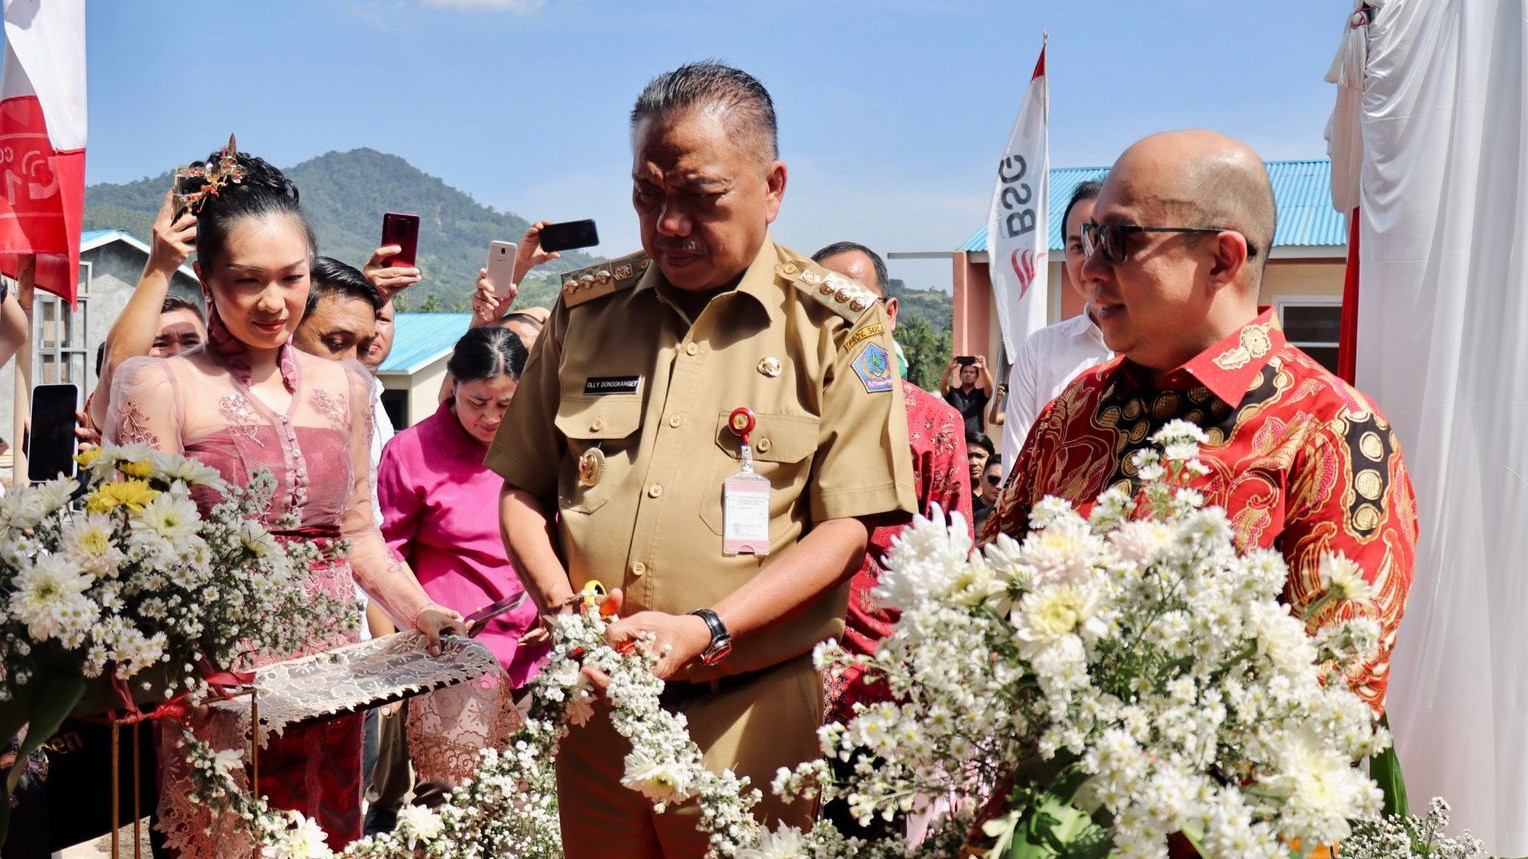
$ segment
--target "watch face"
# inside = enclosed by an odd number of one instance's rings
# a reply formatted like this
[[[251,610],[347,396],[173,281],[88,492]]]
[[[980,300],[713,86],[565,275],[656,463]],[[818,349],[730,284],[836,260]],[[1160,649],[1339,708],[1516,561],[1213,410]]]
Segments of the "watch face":
[[[732,644],[729,636],[715,638],[701,655],[701,661],[707,665],[713,665],[724,659],[732,651]]]

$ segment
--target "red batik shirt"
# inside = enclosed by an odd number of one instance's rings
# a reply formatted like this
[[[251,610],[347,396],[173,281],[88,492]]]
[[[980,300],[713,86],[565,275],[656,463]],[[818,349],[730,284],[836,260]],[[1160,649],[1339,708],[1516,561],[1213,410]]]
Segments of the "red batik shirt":
[[[1391,651],[1411,580],[1418,521],[1412,488],[1393,429],[1372,402],[1287,341],[1269,311],[1152,384],[1145,370],[1121,358],[1084,373],[1048,406],[1030,434],[985,533],[992,537],[999,531],[1019,539],[1026,531],[1030,508],[1047,495],[1069,500],[1086,513],[1101,491],[1121,483],[1135,490],[1140,483],[1130,460],[1167,421],[1181,418],[1202,427],[1210,438],[1198,455],[1211,472],[1190,482],[1210,503],[1226,508],[1239,549],[1272,548],[1282,552],[1290,571],[1285,597],[1298,616],[1321,592],[1319,563],[1322,552],[1341,552],[1359,564],[1373,589],[1382,633],[1379,656],[1350,681],[1355,693],[1382,712]],[[1353,609],[1335,606],[1312,623],[1325,624]]]
[[[914,484],[920,514],[932,518],[934,504],[947,513],[959,513],[970,529],[972,495],[963,419],[957,410],[938,397],[904,380],[903,388],[913,466]],[[899,611],[879,605],[870,592],[879,582],[882,564],[894,538],[910,523],[876,527],[869,536],[865,561],[851,581],[845,629],[841,645],[852,654],[871,654],[899,617]],[[872,703],[890,698],[884,682],[867,682],[855,668],[838,680],[824,672],[825,719],[829,722],[844,722],[853,717],[854,703]]]

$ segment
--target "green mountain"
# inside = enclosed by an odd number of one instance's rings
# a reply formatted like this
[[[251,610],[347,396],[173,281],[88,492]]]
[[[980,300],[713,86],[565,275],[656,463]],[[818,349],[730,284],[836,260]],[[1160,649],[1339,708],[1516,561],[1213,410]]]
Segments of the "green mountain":
[[[399,299],[405,310],[465,311],[479,269],[484,264],[490,240],[518,241],[529,224],[525,218],[479,204],[470,196],[421,171],[399,157],[363,148],[344,152],[330,152],[283,170],[298,186],[304,208],[317,234],[320,253],[360,267],[379,243],[382,219],[385,211],[415,212],[421,217],[418,260],[424,279]],[[172,182],[170,172],[124,184],[98,184],[87,187],[84,230],[122,228],[147,242],[164,192]],[[599,258],[573,251],[532,273],[523,286],[519,306],[552,305],[558,288],[551,274],[587,265]]]

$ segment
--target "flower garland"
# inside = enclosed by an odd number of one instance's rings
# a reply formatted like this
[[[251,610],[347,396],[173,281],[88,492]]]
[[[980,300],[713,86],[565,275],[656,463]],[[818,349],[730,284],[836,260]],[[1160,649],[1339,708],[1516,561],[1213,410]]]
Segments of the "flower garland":
[[[356,843],[342,857],[559,856],[553,764],[560,739],[606,705],[616,730],[632,742],[622,783],[649,798],[657,810],[695,801],[715,858],[955,855],[965,849],[995,857],[1045,855],[1051,848],[1162,857],[1168,836],[1181,832],[1206,856],[1288,857],[1290,843],[1325,844],[1354,835],[1349,820],[1373,818],[1379,806],[1379,790],[1354,764],[1389,745],[1368,708],[1340,679],[1372,650],[1378,635],[1359,570],[1339,555],[1323,563],[1327,616],[1342,618],[1312,630],[1278,601],[1288,576],[1281,557],[1270,551],[1235,552],[1226,516],[1183,484],[1204,467],[1195,458],[1203,436],[1194,426],[1176,421],[1153,438],[1164,452],[1139,455],[1135,462],[1146,482],[1140,495],[1106,491],[1086,518],[1055,498],[1038,505],[1023,543],[1003,538],[975,553],[962,523],[916,522],[895,544],[877,596],[902,609],[901,620],[873,657],[851,657],[829,642],[815,656],[827,671],[859,666],[883,677],[895,701],[863,706],[850,722],[821,729],[823,755],[856,762],[850,783],[837,783],[823,760],[780,771],[771,788],[783,797],[843,797],[861,823],[943,806],[922,843],[847,838],[823,822],[808,831],[767,829],[750,814],[760,792],[733,774],[707,769],[681,718],[660,708],[652,658],[640,647],[621,653],[605,644],[605,620],[595,611],[559,617],[551,662],[536,681],[531,715],[508,754],[485,752],[481,772],[436,811],[411,810],[396,832]],[[266,856],[328,857],[307,821],[246,808],[242,813],[265,833]],[[585,669],[598,669],[611,680],[601,705]]]

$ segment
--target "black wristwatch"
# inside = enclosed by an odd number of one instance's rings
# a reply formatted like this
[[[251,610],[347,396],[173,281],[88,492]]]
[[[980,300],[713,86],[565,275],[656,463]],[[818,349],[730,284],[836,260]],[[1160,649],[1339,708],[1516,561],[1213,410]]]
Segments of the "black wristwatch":
[[[709,609],[701,608],[688,613],[699,617],[705,622],[711,633],[711,639],[710,643],[700,656],[701,662],[708,666],[716,665],[728,656],[732,650],[732,642],[730,634],[724,624],[716,613]]]

